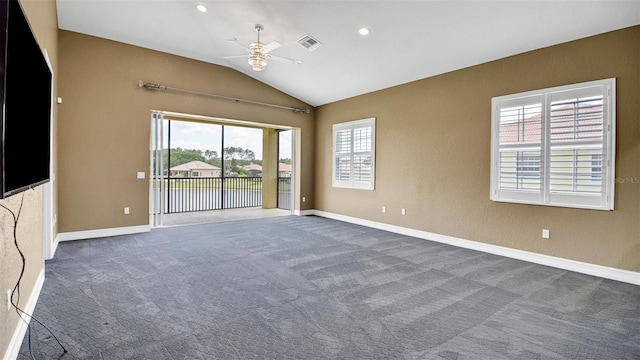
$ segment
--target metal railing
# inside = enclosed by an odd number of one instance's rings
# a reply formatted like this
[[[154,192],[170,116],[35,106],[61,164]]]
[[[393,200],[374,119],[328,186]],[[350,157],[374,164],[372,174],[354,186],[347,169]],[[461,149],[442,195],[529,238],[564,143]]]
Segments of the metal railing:
[[[165,194],[165,213],[172,213],[239,208],[262,206],[262,177],[232,177],[228,178],[216,177],[190,177],[188,178],[164,178]]]
[[[280,209],[291,210],[291,177],[278,177],[278,192],[277,207]]]

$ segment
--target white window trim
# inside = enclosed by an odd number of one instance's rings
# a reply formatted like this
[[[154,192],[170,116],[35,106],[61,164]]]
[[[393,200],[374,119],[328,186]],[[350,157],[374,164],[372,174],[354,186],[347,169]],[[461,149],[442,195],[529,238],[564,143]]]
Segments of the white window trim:
[[[614,210],[616,127],[616,87],[615,78],[599,80],[520,93],[496,97],[492,99],[491,169],[491,182],[490,197],[492,201],[541,205],[602,210]],[[601,86],[603,90],[603,135],[602,146],[604,154],[602,161],[602,178],[603,184],[600,196],[592,196],[574,193],[551,193],[549,187],[549,159],[551,151],[550,134],[548,123],[550,116],[550,106],[552,94],[578,89]],[[500,131],[500,104],[524,102],[527,97],[543,97],[542,114],[542,129],[543,133],[541,147],[541,174],[542,182],[540,191],[522,190],[510,190],[500,189],[499,183],[500,153],[499,135]]]
[[[375,190],[375,117],[335,124],[333,125],[332,140],[332,187],[368,190]],[[353,180],[353,166],[350,166],[351,172],[349,176],[349,180],[336,180],[336,132],[347,129],[352,130],[351,135],[353,138],[353,129],[362,127],[371,127],[371,149],[370,153],[371,157],[371,181],[357,181]],[[353,158],[356,154],[353,148],[354,142],[352,137],[351,143],[350,141],[351,147],[349,154],[351,164],[353,164]]]

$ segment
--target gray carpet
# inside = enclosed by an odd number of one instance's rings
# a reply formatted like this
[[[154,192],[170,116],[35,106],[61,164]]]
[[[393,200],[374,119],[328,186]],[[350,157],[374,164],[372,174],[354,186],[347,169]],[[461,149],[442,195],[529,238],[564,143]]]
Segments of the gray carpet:
[[[60,243],[54,259],[46,263],[46,280],[34,315],[51,328],[69,351],[62,359],[640,359],[640,287],[632,285],[455,247],[319,217],[286,216],[270,218],[154,229],[150,233]],[[32,353],[36,359],[57,359],[63,354],[53,338],[38,325],[32,322]],[[18,359],[31,359],[26,336]]]

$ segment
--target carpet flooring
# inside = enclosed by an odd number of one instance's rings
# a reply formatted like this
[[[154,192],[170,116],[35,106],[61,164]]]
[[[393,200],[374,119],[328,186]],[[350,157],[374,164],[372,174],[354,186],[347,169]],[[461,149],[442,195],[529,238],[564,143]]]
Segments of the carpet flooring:
[[[112,359],[608,359],[640,359],[640,286],[618,282],[314,216],[284,216],[270,218],[161,228],[140,234],[60,243],[54,259],[47,261],[44,285],[34,315],[52,330],[70,352],[64,354],[53,338],[34,321],[17,358],[23,359]]]

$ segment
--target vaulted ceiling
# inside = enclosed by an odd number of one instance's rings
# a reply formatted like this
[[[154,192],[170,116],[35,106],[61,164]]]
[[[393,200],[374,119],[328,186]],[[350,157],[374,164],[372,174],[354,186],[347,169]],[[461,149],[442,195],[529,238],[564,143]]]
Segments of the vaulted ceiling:
[[[316,106],[524,52],[605,32],[640,24],[640,0],[513,0],[509,1],[363,0],[344,1],[338,0],[266,0],[260,1],[226,0],[57,0],[59,28],[139,46],[229,67],[241,72],[310,104]],[[262,43],[277,42],[281,45],[268,54],[295,61],[291,62],[276,58],[269,59],[265,71],[253,71],[245,56],[226,58],[247,53],[242,46],[257,40],[256,23],[265,27],[259,36]],[[298,43],[308,35],[322,45],[310,50]],[[369,35],[360,35],[360,28],[368,28]],[[197,11],[196,5],[205,5],[206,12]]]

